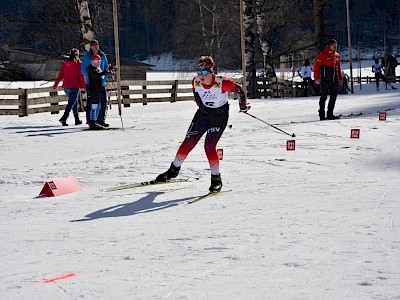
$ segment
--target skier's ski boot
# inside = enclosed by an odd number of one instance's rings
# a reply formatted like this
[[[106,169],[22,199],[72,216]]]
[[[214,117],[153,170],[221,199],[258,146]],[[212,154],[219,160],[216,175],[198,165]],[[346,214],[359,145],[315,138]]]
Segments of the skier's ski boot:
[[[217,175],[211,175],[211,184],[209,190],[211,192],[220,192],[222,188],[222,184],[221,175],[219,174]]]
[[[396,87],[392,85],[391,88],[394,90],[398,89]]]
[[[168,182],[169,180],[178,176],[180,169],[180,167],[177,167],[172,164],[174,163],[171,163],[171,165],[169,169],[165,172],[157,176],[158,177],[154,180],[157,182]]]

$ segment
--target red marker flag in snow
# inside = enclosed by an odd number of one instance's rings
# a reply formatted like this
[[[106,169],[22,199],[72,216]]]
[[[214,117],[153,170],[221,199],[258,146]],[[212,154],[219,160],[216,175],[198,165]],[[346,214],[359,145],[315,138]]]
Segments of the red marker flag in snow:
[[[386,116],[387,116],[386,112],[380,112],[379,115],[379,121],[386,121]]]
[[[295,151],[295,140],[288,140],[286,143],[286,150],[289,151]]]
[[[353,139],[359,139],[360,137],[360,129],[351,129],[351,131],[350,138]]]
[[[223,150],[224,149],[220,148],[218,150],[217,148],[217,153],[219,160],[223,160]]]

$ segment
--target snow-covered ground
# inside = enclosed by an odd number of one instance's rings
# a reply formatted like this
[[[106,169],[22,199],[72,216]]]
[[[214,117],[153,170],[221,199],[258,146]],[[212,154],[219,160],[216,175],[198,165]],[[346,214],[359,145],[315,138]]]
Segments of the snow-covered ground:
[[[57,122],[61,115],[38,114],[27,117],[0,116],[0,221],[1,244],[0,299],[311,299],[400,299],[400,100],[398,91],[383,90],[376,92],[372,83],[361,90],[355,85],[356,95],[338,95],[336,114],[347,114],[364,112],[362,116],[334,121],[317,121],[318,97],[252,100],[250,113],[296,136],[296,151],[286,151],[286,141],[293,139],[246,115],[238,113],[238,104],[232,100],[230,122],[219,144],[224,151],[221,171],[224,187],[232,192],[189,205],[187,201],[206,193],[209,185],[210,177],[202,140],[183,164],[180,177],[201,177],[197,182],[145,187],[115,192],[103,192],[106,187],[151,179],[169,166],[196,110],[193,102],[135,105],[123,109],[122,118],[125,130],[84,131],[82,126],[63,127]],[[45,181],[75,175],[84,191],[62,196],[47,198],[37,197]],[[122,128],[116,105],[107,115],[111,127]],[[349,139],[352,128],[360,128],[360,139]],[[387,110],[387,121],[378,121],[378,112]],[[74,276],[47,283],[42,280],[61,277],[70,274]]]

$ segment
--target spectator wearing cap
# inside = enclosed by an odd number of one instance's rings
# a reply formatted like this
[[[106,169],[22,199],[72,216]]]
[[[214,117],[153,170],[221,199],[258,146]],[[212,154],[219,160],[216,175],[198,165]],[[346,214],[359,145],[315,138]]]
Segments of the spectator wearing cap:
[[[75,120],[75,125],[79,125],[83,122],[79,119],[78,108],[78,97],[79,89],[85,89],[85,79],[81,71],[81,61],[79,57],[79,49],[73,48],[69,51],[69,55],[65,62],[63,63],[59,73],[55,82],[52,89],[56,89],[61,80],[63,80],[62,86],[66,95],[68,96],[68,103],[64,113],[60,120],[59,120],[63,126],[68,126],[67,120],[72,109]]]
[[[316,84],[321,85],[321,95],[319,103],[319,116],[321,121],[327,119],[332,120],[340,118],[335,116],[333,112],[335,107],[336,97],[337,99],[338,85],[342,86],[343,82],[340,60],[340,54],[336,52],[337,46],[337,42],[334,38],[328,41],[328,42],[323,51],[318,56],[314,65],[314,75]],[[329,94],[329,100],[327,113],[325,116],[325,104],[325,103]]]
[[[157,176],[156,182],[167,182],[178,175],[182,164],[190,152],[196,145],[204,134],[206,134],[204,147],[209,164],[211,173],[211,181],[210,192],[219,192],[222,187],[222,182],[219,167],[219,160],[216,149],[216,146],[226,127],[228,121],[229,115],[228,92],[235,92],[239,101],[239,107],[241,112],[246,112],[251,108],[247,103],[245,95],[240,85],[236,83],[231,79],[226,77],[218,76],[213,72],[214,62],[212,56],[201,56],[196,67],[197,74],[192,81],[192,85],[195,101],[198,107],[184,140],[178,150],[174,160],[167,171]]]
[[[89,113],[90,120],[89,121],[89,129],[94,130],[101,129],[105,127],[98,123],[99,118],[98,117],[101,106],[101,101],[102,91],[103,87],[102,82],[105,76],[110,72],[108,68],[103,71],[101,67],[102,60],[100,55],[94,54],[92,58],[91,64],[86,69],[88,76],[89,81],[88,88],[88,92],[91,96],[91,107]]]
[[[108,66],[109,66],[108,61],[104,52],[100,50],[98,40],[93,39],[90,43],[90,49],[82,58],[81,72],[85,76],[86,80],[86,84],[87,90],[90,83],[90,80],[88,74],[87,69],[92,63],[92,57],[95,55],[99,55],[101,59],[100,69],[103,71],[107,70]],[[108,127],[109,125],[105,123],[107,106],[106,101],[106,86],[108,75],[106,74],[102,79],[102,84],[100,100],[99,106],[100,106],[97,122],[100,125],[104,127]],[[91,123],[90,122],[90,115],[92,100],[92,96],[88,90],[86,110],[86,116],[87,124]]]

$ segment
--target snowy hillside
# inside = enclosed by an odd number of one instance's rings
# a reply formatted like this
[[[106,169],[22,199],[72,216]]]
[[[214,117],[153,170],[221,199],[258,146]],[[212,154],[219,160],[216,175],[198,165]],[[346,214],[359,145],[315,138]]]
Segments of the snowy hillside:
[[[335,113],[345,115],[363,113],[359,116],[335,121],[317,121],[318,97],[280,99],[252,100],[250,113],[296,136],[296,151],[286,151],[286,141],[292,138],[238,111],[237,102],[231,101],[229,125],[218,146],[224,150],[221,171],[224,188],[234,191],[188,205],[187,201],[207,193],[210,177],[202,139],[183,165],[180,178],[199,177],[199,181],[107,192],[101,190],[108,187],[151,179],[168,168],[196,110],[194,102],[135,105],[123,109],[122,117],[125,130],[85,131],[83,126],[63,127],[57,122],[61,115],[38,114],[27,117],[0,116],[0,190],[1,256],[0,299],[255,299],[400,299],[400,155],[400,92],[382,89],[377,93],[373,84],[362,89],[355,87],[356,95],[339,95]],[[57,197],[45,198],[37,197],[45,181],[75,175],[84,191]],[[107,116],[112,127],[122,128],[117,106]],[[350,129],[360,129],[360,139],[350,139]],[[387,121],[378,121],[378,111],[387,111]],[[45,279],[59,279],[47,283]]]

